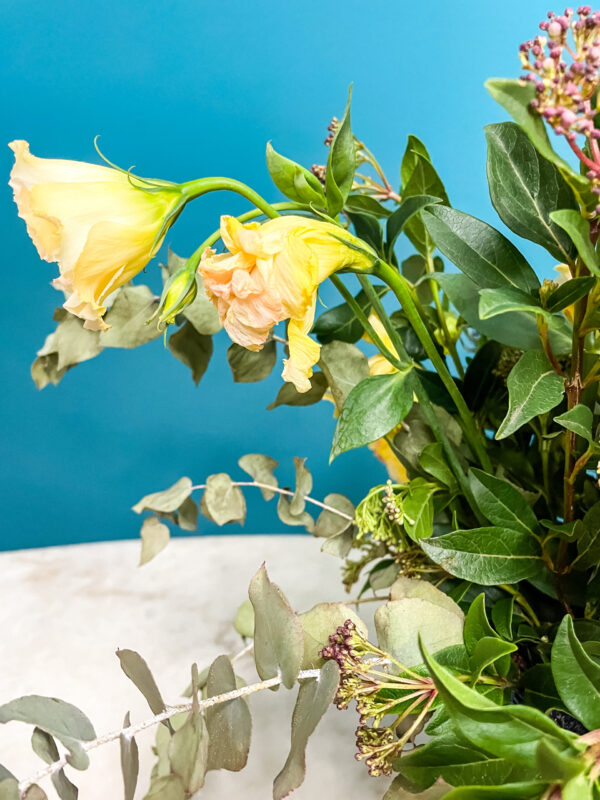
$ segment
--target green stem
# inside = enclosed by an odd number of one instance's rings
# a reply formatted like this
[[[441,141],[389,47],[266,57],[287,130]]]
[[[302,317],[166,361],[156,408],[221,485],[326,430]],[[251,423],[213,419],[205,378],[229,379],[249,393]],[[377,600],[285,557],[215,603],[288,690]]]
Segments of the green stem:
[[[181,192],[186,202],[209,192],[225,190],[234,192],[241,195],[247,199],[267,216],[271,218],[275,218],[279,215],[275,208],[250,187],[243,183],[234,179],[222,177],[207,177],[184,183],[180,185]]]
[[[490,458],[487,452],[484,437],[475,424],[472,414],[454,381],[429,332],[422,319],[411,293],[409,284],[401,274],[384,262],[379,261],[374,269],[374,273],[389,286],[395,294],[415,332],[454,403],[456,407],[469,443],[485,471],[492,472],[492,466]]]
[[[441,304],[438,287],[435,280],[431,280],[430,284],[439,322],[444,338],[446,347],[458,372],[460,379],[464,378],[464,369],[457,352],[456,345],[450,334],[443,309]],[[431,252],[428,249],[426,260],[426,268],[429,275],[436,273]]]
[[[416,383],[415,393],[426,421],[437,441],[441,443],[451,468],[465,496],[477,518],[482,521],[479,511],[472,495],[471,489],[462,466],[450,441],[439,423],[438,416],[420,379]],[[378,317],[384,326],[401,360],[405,365],[412,361],[406,350],[401,337],[387,314],[379,296],[373,286],[365,275],[358,274],[357,276],[362,287]]]

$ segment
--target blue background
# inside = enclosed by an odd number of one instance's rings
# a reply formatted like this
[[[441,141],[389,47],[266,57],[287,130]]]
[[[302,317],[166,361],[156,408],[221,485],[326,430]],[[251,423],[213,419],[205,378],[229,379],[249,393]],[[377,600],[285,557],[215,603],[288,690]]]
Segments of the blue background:
[[[240,178],[268,197],[277,199],[263,162],[267,139],[280,151],[309,166],[327,157],[322,143],[330,117],[342,113],[349,82],[354,81],[353,125],[396,181],[407,134],[415,133],[426,142],[455,206],[497,224],[486,189],[484,124],[506,118],[482,87],[487,76],[518,76],[518,43],[535,35],[547,2],[411,2],[304,0],[300,3],[184,0],[153,4],[131,0],[99,3],[88,0],[4,0],[0,39],[3,118],[1,139],[26,138],[37,156],[97,160],[91,139],[98,133],[108,157],[140,174],[179,181],[216,173]],[[2,326],[2,462],[0,466],[0,546],[4,549],[137,536],[140,522],[129,508],[144,493],[166,487],[185,473],[198,483],[211,472],[226,471],[241,477],[236,458],[247,452],[266,452],[281,461],[281,483],[292,481],[291,456],[306,456],[315,477],[315,496],[338,490],[356,499],[385,473],[366,451],[345,454],[328,467],[327,456],[334,424],[330,404],[264,411],[280,386],[279,368],[262,384],[234,385],[225,358],[227,335],[217,336],[215,357],[198,389],[186,368],[165,351],[160,340],[134,351],[109,351],[69,372],[59,386],[36,391],[28,366],[53,326],[52,313],[62,297],[48,285],[57,268],[39,260],[6,186],[0,196],[3,223]],[[195,201],[167,236],[175,252],[186,256],[218,223],[219,214],[243,211],[239,198],[219,194]],[[255,496],[250,499],[246,533],[282,531],[273,508]],[[548,268],[547,258],[531,245],[523,250],[541,272]],[[8,178],[12,155],[7,147],[0,151],[2,173]],[[214,528],[201,518],[199,531],[210,532]],[[339,302],[326,290],[325,301]]]

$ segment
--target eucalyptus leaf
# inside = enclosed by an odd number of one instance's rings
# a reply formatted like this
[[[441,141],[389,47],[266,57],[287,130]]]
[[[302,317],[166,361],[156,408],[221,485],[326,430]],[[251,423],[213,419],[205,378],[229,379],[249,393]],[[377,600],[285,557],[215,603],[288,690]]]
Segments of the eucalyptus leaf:
[[[320,654],[323,648],[329,644],[329,636],[335,633],[337,627],[343,625],[347,620],[351,620],[356,626],[358,633],[368,639],[368,630],[366,625],[356,613],[345,604],[337,602],[319,603],[309,610],[298,615],[304,632],[304,651],[301,669],[310,669],[319,668],[325,663]]]
[[[37,353],[38,357],[47,357],[56,354],[56,369],[59,374],[76,364],[86,361],[95,357],[101,352],[100,335],[99,331],[91,331],[83,327],[84,321],[62,309],[57,309],[53,318],[59,322],[54,332],[47,337],[43,346]]]
[[[305,752],[308,740],[335,697],[339,680],[339,668],[335,661],[329,660],[322,667],[319,678],[306,681],[300,685],[292,719],[290,752],[281,771],[274,780],[273,791],[274,800],[281,800],[303,783],[306,771]]]
[[[47,733],[63,742],[67,748],[71,749],[73,742],[90,741],[96,738],[94,729],[90,721],[85,714],[73,705],[57,698],[46,697],[37,695],[28,695],[13,700],[0,706],[0,724],[7,723],[11,721],[21,721],[38,727]]]
[[[276,494],[269,487],[278,487],[278,481],[274,474],[274,470],[279,464],[279,462],[266,455],[260,454],[248,454],[241,457],[238,461],[238,465],[251,476],[255,482],[267,485],[260,488],[263,497],[266,501],[270,500]]]
[[[120,734],[119,740],[120,746],[120,756],[121,768],[124,785],[124,800],[133,800],[135,793],[139,771],[139,756],[138,747],[134,737],[124,732]],[[128,711],[124,719],[123,726],[126,730],[130,725],[130,715]]]
[[[190,495],[192,490],[192,482],[190,478],[186,477],[182,477],[172,486],[165,490],[153,493],[145,496],[133,506],[133,511],[139,514],[146,510],[152,511],[159,514],[169,514],[177,510]]]
[[[330,461],[343,452],[366,445],[384,436],[396,427],[408,413],[413,405],[414,377],[411,371],[374,376],[362,381],[353,389],[347,397],[336,427],[331,448]]]
[[[206,516],[220,526],[234,522],[243,523],[246,516],[246,505],[243,493],[239,487],[234,484],[229,475],[225,473],[218,473],[207,477],[206,486],[201,503],[201,509]]]
[[[432,560],[454,576],[483,585],[492,585],[502,583],[516,583],[521,580],[533,577],[540,571],[543,563],[539,543],[531,534],[500,527],[485,527],[468,530],[460,530],[433,538],[420,540],[421,547]]]
[[[174,732],[169,744],[168,753],[172,771],[178,776],[185,791],[185,796],[189,797],[199,791],[204,784],[207,767],[209,740],[205,721],[201,715],[192,710],[183,725]],[[157,794],[156,798],[162,800],[162,795]]]
[[[145,660],[135,651],[128,649],[121,649],[116,651],[116,654],[119,659],[121,667],[126,676],[130,679],[142,694],[146,700],[151,710],[155,714],[159,714],[165,711],[165,705],[159,690],[148,666]]]
[[[262,681],[276,676],[280,669],[283,685],[290,689],[295,683],[303,657],[304,647],[304,635],[301,622],[292,609],[278,586],[270,581],[264,563],[251,580],[249,591],[249,597],[255,611],[254,653],[257,671]]]
[[[564,393],[564,381],[555,371],[545,354],[538,351],[530,351],[523,354],[508,376],[507,385],[509,396],[509,406],[507,414],[497,431],[495,438],[499,440],[508,437],[536,416],[550,411],[562,401]]]
[[[336,493],[331,493],[325,497],[324,504],[330,508],[325,508],[320,514],[316,522],[313,534],[317,537],[327,538],[341,534],[353,525],[355,508],[353,503],[346,496]],[[341,513],[336,513],[330,509],[335,509]]]
[[[31,742],[33,751],[48,765],[55,763],[60,759],[60,755],[54,739],[50,734],[38,727],[35,727],[33,732]],[[64,769],[60,769],[52,774],[51,780],[56,791],[61,800],[77,800],[78,794],[78,789],[65,775]]]
[[[235,382],[247,383],[261,381],[270,375],[277,360],[276,342],[269,339],[260,350],[256,351],[249,350],[235,343],[231,344],[227,351],[227,359]]]
[[[247,762],[251,739],[252,723],[247,701],[241,697],[207,708],[206,713],[206,725],[208,732],[208,749],[207,770],[222,769],[237,771],[243,769]],[[219,656],[212,664],[208,673],[206,688],[207,698],[232,691],[237,688],[236,678],[229,657]]]
[[[503,222],[516,234],[540,244],[560,262],[568,262],[574,257],[574,248],[568,236],[550,217],[551,212],[561,209],[574,209],[578,207],[572,191],[556,166],[545,158],[535,149],[526,133],[517,125],[511,122],[487,125],[485,129],[488,148],[487,173],[492,203]]]
[[[339,412],[343,407],[346,399],[352,389],[358,384],[369,377],[369,367],[367,358],[363,352],[354,345],[343,341],[334,341],[321,347],[320,361],[319,365],[326,377],[333,396],[336,408]]]
[[[169,542],[170,536],[169,529],[165,524],[160,522],[156,517],[150,516],[144,520],[140,533],[142,543],[139,566],[146,564],[165,548]]]
[[[186,793],[181,780],[178,775],[165,775],[152,780],[149,790],[142,800],[186,800]]]
[[[253,638],[255,621],[254,610],[250,600],[246,600],[238,607],[233,624],[236,631],[244,638]]]
[[[108,331],[103,331],[100,335],[99,342],[103,347],[134,348],[145,344],[159,337],[161,332],[155,322],[149,322],[158,307],[158,300],[149,287],[141,285],[137,286],[123,286],[116,294],[114,301],[105,316],[105,321],[110,327]]]
[[[182,314],[189,323],[194,327],[198,334],[203,335],[212,335],[218,332],[222,327],[217,310],[211,300],[207,296],[201,276],[197,272],[196,276],[197,288],[196,296],[193,301],[183,309]]]
[[[213,351],[212,336],[200,334],[190,321],[186,321],[178,330],[171,335],[168,341],[169,351],[180,361],[191,369],[193,381],[197,386],[206,371]]]
[[[308,406],[319,402],[323,397],[328,387],[327,380],[323,372],[318,371],[313,373],[310,379],[310,387],[308,391],[304,392],[299,392],[293,384],[289,382],[283,383],[274,401],[267,406],[267,410],[272,410],[279,406],[285,405],[294,406]]]
[[[20,793],[18,787],[18,781],[13,778],[7,778],[0,780],[0,800],[21,800]]]

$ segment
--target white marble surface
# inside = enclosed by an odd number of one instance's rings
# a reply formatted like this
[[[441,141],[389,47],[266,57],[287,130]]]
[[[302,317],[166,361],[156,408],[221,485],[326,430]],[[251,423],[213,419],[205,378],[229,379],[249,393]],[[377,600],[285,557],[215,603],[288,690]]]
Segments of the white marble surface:
[[[237,606],[247,597],[248,582],[262,561],[298,612],[306,610],[317,602],[343,599],[338,559],[319,553],[320,542],[306,536],[238,536],[177,538],[152,562],[138,570],[139,542],[131,541],[70,546],[0,554],[2,602],[0,606],[0,703],[31,692],[59,697],[77,705],[92,719],[98,736],[118,728],[127,709],[135,723],[151,716],[147,705],[120,669],[114,650],[126,647],[139,651],[149,664],[167,703],[181,702],[180,694],[189,681],[189,667],[194,660],[203,668],[219,654],[239,651],[240,639],[231,625]],[[308,744],[306,783],[292,796],[300,800],[324,797],[368,800],[382,797],[390,779],[369,779],[366,768],[353,759],[357,714],[331,708]],[[282,690],[257,694],[251,700],[254,721],[253,740],[248,766],[242,773],[210,772],[200,797],[269,800],[273,780],[285,760],[289,743],[289,724],[295,693]],[[110,744],[93,751],[91,767],[85,772],[69,771],[80,788],[80,800],[115,800],[122,797],[118,745]],[[0,727],[0,761],[22,779],[36,772],[41,764],[28,746],[31,727],[15,722]],[[136,798],[141,798],[148,785],[153,733],[138,736],[141,760],[140,779]],[[236,670],[249,680],[256,680],[250,658],[237,663]],[[54,797],[49,782],[43,787]]]

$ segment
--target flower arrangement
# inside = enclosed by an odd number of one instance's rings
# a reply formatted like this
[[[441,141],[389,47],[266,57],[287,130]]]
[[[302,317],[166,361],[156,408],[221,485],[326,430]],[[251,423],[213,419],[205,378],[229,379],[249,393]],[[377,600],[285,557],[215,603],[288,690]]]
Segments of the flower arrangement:
[[[350,106],[329,125],[327,163],[307,169],[267,146],[267,168],[284,201],[270,203],[236,179],[207,177],[181,184],[144,179],[116,167],[36,158],[24,142],[12,142],[16,160],[11,177],[16,203],[42,259],[58,262],[60,274],[53,284],[66,295],[56,323],[31,369],[38,387],[59,382],[69,369],[111,347],[135,348],[159,336],[199,383],[212,354],[212,336],[224,327],[232,341],[227,356],[235,381],[265,379],[283,352],[283,384],[271,407],[330,401],[336,419],[330,459],[366,445],[387,465],[390,479],[371,488],[357,507],[339,493],[315,500],[305,460],[295,459],[296,489],[281,488],[274,473],[277,463],[266,454],[245,454],[238,464],[251,480],[215,473],[198,486],[184,476],[173,487],[142,497],[141,564],[156,556],[169,542],[169,525],[195,531],[199,512],[220,526],[245,519],[244,490],[260,490],[266,502],[277,496],[279,519],[321,539],[324,553],[341,559],[343,584],[355,598],[297,613],[261,565],[233,622],[242,639],[240,654],[220,657],[203,671],[193,664],[187,703],[166,705],[143,657],[131,650],[117,651],[123,670],[148,700],[153,717],[98,737],[88,719],[67,702],[33,695],[0,706],[0,723],[17,720],[34,725],[32,748],[47,764],[30,778],[20,780],[0,765],[0,799],[45,798],[38,782],[49,776],[62,800],[77,795],[63,768],[86,769],[92,749],[119,738],[126,800],[132,800],[138,779],[136,732],[156,724],[156,761],[146,799],[184,800],[201,791],[207,769],[242,770],[250,748],[250,694],[268,688],[298,686],[289,757],[272,784],[275,800],[289,795],[303,781],[305,743],[331,704],[357,717],[356,749],[386,800],[404,797],[575,800],[600,799],[600,445],[598,441],[600,361],[600,123],[596,106],[600,84],[600,13],[582,5],[540,23],[541,34],[520,46],[522,78],[489,80],[486,88],[513,120],[487,126],[489,194],[499,217],[512,232],[541,246],[557,261],[556,280],[542,280],[514,244],[494,227],[453,207],[424,143],[409,135],[397,192],[370,149],[351,131]],[[252,207],[240,217],[225,216],[188,259],[169,254],[161,297],[133,279],[149,263],[188,202],[216,189],[241,193]],[[316,316],[318,287],[328,280],[338,289],[342,303]],[[239,687],[233,664],[251,652],[259,680]],[[358,601],[374,603],[374,635],[369,633]],[[394,244],[403,235],[415,252],[399,264]],[[549,127],[574,155],[567,161],[552,146]]]

